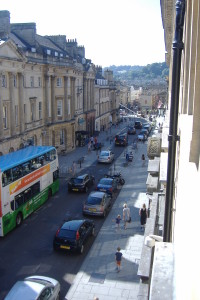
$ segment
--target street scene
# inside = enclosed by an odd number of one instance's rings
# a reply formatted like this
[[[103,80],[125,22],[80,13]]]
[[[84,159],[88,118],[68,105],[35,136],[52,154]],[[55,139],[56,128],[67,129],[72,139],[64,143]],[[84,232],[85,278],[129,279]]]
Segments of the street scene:
[[[147,141],[139,141],[138,136],[141,130],[137,128],[135,134],[128,134],[128,142],[126,146],[119,146],[115,144],[115,136],[127,134],[128,129],[135,124],[130,118],[131,121],[124,121],[117,126],[113,126],[106,132],[101,132],[97,138],[102,145],[102,150],[88,150],[88,145],[78,148],[73,152],[66,155],[59,155],[59,177],[60,187],[58,192],[48,200],[45,204],[23,221],[22,225],[11,232],[1,240],[0,254],[3,259],[1,265],[0,299],[3,299],[18,277],[25,277],[32,273],[37,273],[44,276],[49,276],[57,279],[61,285],[60,294],[60,299],[77,299],[78,295],[82,294],[81,299],[88,299],[88,293],[95,295],[95,282],[100,282],[102,293],[99,289],[99,296],[108,293],[104,289],[105,283],[111,279],[117,280],[117,276],[126,281],[126,285],[134,279],[135,284],[129,292],[134,288],[136,294],[139,281],[136,273],[143,241],[143,231],[140,227],[139,210],[144,201],[147,205],[146,184],[148,158],[146,154],[147,148]],[[53,245],[54,238],[59,227],[65,222],[83,219],[93,220],[95,226],[94,233],[84,243],[82,254],[66,250],[56,251]],[[107,176],[109,180],[119,173],[124,180],[122,184],[118,182],[110,198],[110,205],[104,214],[100,215],[83,214],[83,206],[90,193],[95,193],[100,179]],[[87,189],[82,191],[70,190],[69,182],[72,177],[78,178],[85,173],[94,177],[94,181]],[[120,275],[115,273],[114,254],[118,246],[123,250],[123,262]],[[111,163],[101,163],[97,161],[101,151],[113,151],[114,157]],[[126,203],[130,209],[131,223],[126,223],[128,228],[124,229],[123,206]],[[90,283],[91,291],[82,291],[82,285],[85,280],[84,276],[94,278]],[[115,220],[117,215],[121,216],[120,228],[116,227]],[[121,291],[119,287],[118,295],[107,299],[120,299],[120,293],[124,291],[124,286]],[[144,166],[141,158],[142,154],[147,158]],[[131,160],[127,159],[128,152],[133,154]],[[80,278],[79,274],[84,274],[86,274]],[[148,123],[144,118],[143,123]],[[85,158],[80,162],[81,157]]]

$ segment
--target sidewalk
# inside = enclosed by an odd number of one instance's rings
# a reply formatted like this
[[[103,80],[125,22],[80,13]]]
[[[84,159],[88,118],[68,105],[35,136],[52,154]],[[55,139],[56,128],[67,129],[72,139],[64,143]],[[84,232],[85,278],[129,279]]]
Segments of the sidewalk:
[[[72,166],[73,161],[77,162],[80,158],[84,157],[84,162],[81,163],[81,169],[79,163],[76,164],[76,173],[78,173],[83,169],[89,167],[97,158],[97,151],[93,151],[93,149],[89,154],[88,151],[87,145],[86,145],[82,147],[78,147],[73,151],[64,155],[59,155],[59,169],[60,177],[64,177],[65,178],[68,176],[72,176],[72,174],[70,174],[70,169]],[[116,129],[113,125],[110,131],[109,129],[108,132],[104,131],[100,132],[99,136],[98,137],[98,142],[100,142],[104,144],[103,148],[102,146],[102,150],[103,150],[107,149],[113,146],[114,140],[115,135],[120,132],[125,125],[121,124]]]
[[[141,155],[144,153],[146,158],[146,144],[138,143],[138,149],[134,156],[134,161],[129,163],[127,167],[122,166],[125,160],[123,152],[116,162],[116,171],[121,171],[126,182],[119,194],[96,239],[80,269],[70,289],[65,297],[66,300],[75,300],[94,299],[95,296],[102,300],[110,300],[137,299],[139,288],[139,278],[137,275],[138,265],[140,260],[144,237],[144,232],[140,229],[139,213],[139,209],[144,202],[148,206],[148,198],[146,194],[147,167],[148,163],[146,160],[146,165],[142,167]],[[131,211],[132,222],[128,224],[126,231],[122,227],[118,232],[113,221],[118,214],[122,215],[123,205],[126,201]],[[115,269],[115,253],[118,246],[120,247],[123,254],[122,268],[118,274]],[[86,162],[88,161],[86,157]]]

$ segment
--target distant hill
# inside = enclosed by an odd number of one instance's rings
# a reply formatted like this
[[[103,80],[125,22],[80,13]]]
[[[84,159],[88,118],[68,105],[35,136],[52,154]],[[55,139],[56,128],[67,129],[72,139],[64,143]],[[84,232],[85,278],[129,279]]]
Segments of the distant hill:
[[[122,66],[117,66],[113,65],[109,67],[104,68],[104,70],[108,69],[113,71],[113,75],[115,80],[124,80],[128,82],[132,82],[145,81],[150,82],[148,81],[153,81],[156,79],[165,81],[169,74],[169,69],[165,62],[161,63],[157,63],[149,64],[145,66],[132,66],[128,65]]]

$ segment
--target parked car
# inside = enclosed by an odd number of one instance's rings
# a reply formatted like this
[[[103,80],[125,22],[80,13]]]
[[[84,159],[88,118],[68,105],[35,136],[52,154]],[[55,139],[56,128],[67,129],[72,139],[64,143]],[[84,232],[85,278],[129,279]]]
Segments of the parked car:
[[[88,197],[86,201],[84,202],[83,209],[82,211],[85,216],[85,214],[90,215],[94,215],[101,216],[105,217],[107,213],[111,206],[111,196],[108,194],[104,192],[101,192],[97,191],[95,192],[91,192]]]
[[[149,134],[150,133],[152,128],[151,124],[145,124],[144,123],[143,128],[148,130]]]
[[[68,182],[68,190],[69,192],[73,191],[78,192],[88,192],[89,187],[93,185],[94,185],[95,179],[95,177],[89,174],[84,174],[77,177],[71,178]]]
[[[141,128],[140,134],[145,134],[148,138],[149,133],[148,129],[143,128],[142,130]]]
[[[93,221],[91,220],[73,220],[65,222],[59,229],[58,229],[54,238],[53,244],[54,250],[76,251],[77,251],[82,254],[84,250],[84,246],[87,241],[89,237],[95,234],[95,226]]]
[[[138,121],[135,121],[135,123],[134,127],[137,129],[141,129],[142,127],[142,122]]]
[[[117,189],[117,180],[114,178],[102,178],[97,185],[96,190],[108,193],[109,194],[112,196],[113,194]]]
[[[128,134],[124,133],[125,134],[120,134],[115,136],[115,145],[118,146],[127,146],[128,144]]]
[[[147,136],[143,133],[139,133],[138,136],[138,141],[146,141],[147,140]]]
[[[101,151],[98,157],[98,163],[112,163],[112,162],[114,159],[114,153],[112,151],[108,150],[105,150]]]
[[[59,300],[60,290],[60,283],[55,279],[49,277],[43,276],[39,276],[35,275],[26,278],[20,281],[17,281],[11,289],[7,295],[4,300],[17,300],[28,299],[33,300],[42,299],[55,300]]]
[[[136,130],[134,126],[129,126],[127,132],[127,133],[131,135],[134,134],[132,135],[136,134]]]

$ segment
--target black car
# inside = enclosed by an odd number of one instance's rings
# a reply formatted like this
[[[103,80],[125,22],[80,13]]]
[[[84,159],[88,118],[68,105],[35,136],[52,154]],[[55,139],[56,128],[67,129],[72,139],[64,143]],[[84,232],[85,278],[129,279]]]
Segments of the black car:
[[[68,190],[69,192],[73,191],[78,192],[88,192],[89,187],[93,185],[94,185],[95,180],[94,176],[93,176],[89,174],[84,174],[77,177],[71,178],[68,182]]]
[[[58,229],[54,238],[53,244],[54,250],[76,251],[82,254],[84,250],[84,246],[89,237],[95,234],[95,228],[94,221],[92,220],[73,220],[65,222],[59,229]]]
[[[131,135],[132,133],[133,135],[136,134],[136,130],[134,126],[129,126],[127,132],[127,133]]]
[[[127,146],[128,144],[128,135],[125,133],[117,135],[115,137],[115,145],[118,146]]]
[[[134,127],[137,129],[142,129],[143,124],[142,126],[142,122],[138,121],[135,121],[135,123]]]

